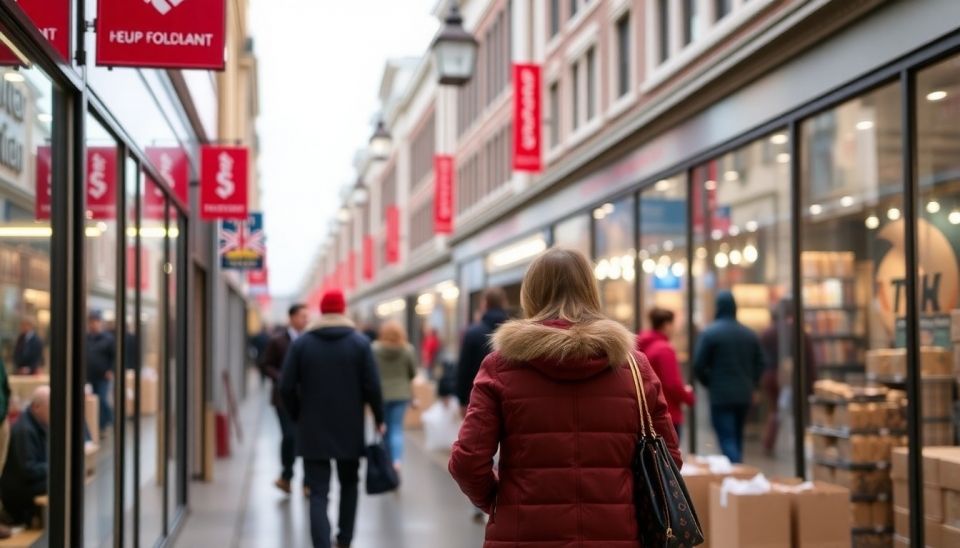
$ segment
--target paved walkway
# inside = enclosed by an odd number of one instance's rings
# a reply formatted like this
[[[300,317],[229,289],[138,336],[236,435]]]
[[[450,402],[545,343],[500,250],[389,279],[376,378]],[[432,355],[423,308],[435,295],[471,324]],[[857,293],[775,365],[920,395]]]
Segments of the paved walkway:
[[[243,445],[234,447],[233,457],[216,462],[215,482],[210,484],[192,483],[190,490],[190,515],[174,546],[185,548],[210,547],[240,548],[285,547],[311,547],[309,532],[309,502],[300,495],[286,497],[272,485],[279,472],[279,427],[265,391],[253,392],[240,410],[247,437]],[[482,545],[483,527],[472,522],[469,505],[446,471],[446,456],[424,452],[420,432],[412,432],[408,435],[403,485],[399,493],[373,497],[361,495],[354,548],[477,548]],[[295,493],[300,493],[302,474],[298,464]],[[336,512],[335,489],[331,499],[331,512]]]

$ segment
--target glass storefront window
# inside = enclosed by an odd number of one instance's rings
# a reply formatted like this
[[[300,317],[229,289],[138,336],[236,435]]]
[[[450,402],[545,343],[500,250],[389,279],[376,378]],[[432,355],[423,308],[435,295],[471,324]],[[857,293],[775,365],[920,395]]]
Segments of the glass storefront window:
[[[460,291],[454,282],[446,281],[418,295],[415,310],[418,317],[417,328],[421,330],[416,335],[416,343],[418,343],[420,363],[422,367],[429,369],[434,378],[438,378],[442,373],[441,367],[444,363],[455,359],[459,350],[459,336],[456,319],[457,307]]]
[[[601,302],[607,315],[634,330],[636,320],[635,309],[635,259],[636,255],[634,230],[635,214],[634,200],[630,197],[617,201],[604,204],[593,211],[595,225],[594,244],[596,268],[595,273],[600,284]]]
[[[793,429],[789,404],[793,395],[789,380],[791,345],[784,337],[789,331],[790,317],[779,312],[790,307],[792,252],[790,242],[790,146],[786,130],[765,136],[693,170],[693,208],[694,258],[692,273],[694,281],[694,330],[701,334],[717,317],[717,297],[722,290],[731,292],[737,304],[736,319],[755,333],[760,343],[764,366],[759,385],[754,385],[754,370],[750,367],[726,373],[739,376],[738,405],[749,408],[743,427],[745,433],[736,452],[746,461],[778,475],[790,475],[794,472]],[[703,415],[701,419],[707,425],[723,411],[711,404],[709,392],[700,387],[698,395],[699,411],[709,411],[711,416]],[[719,447],[729,454],[730,448],[721,442]]]
[[[641,193],[639,203],[639,228],[640,238],[638,252],[641,327],[650,328],[647,316],[653,308],[668,310],[674,314],[674,329],[671,343],[684,370],[684,378],[688,377],[689,349],[689,332],[687,314],[687,298],[689,287],[687,256],[688,252],[687,231],[687,179],[685,175],[679,175],[659,181]]]
[[[591,253],[591,243],[590,218],[586,215],[579,215],[560,222],[554,226],[553,235],[553,245],[575,249],[581,251],[589,257]]]

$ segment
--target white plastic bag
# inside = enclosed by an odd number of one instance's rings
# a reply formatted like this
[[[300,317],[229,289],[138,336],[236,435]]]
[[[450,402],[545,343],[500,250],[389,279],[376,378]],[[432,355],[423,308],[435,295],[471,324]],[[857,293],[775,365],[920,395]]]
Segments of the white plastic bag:
[[[445,404],[443,400],[437,401],[421,414],[421,419],[425,435],[425,447],[427,451],[450,451],[452,446],[457,439],[462,421],[459,410],[459,404],[456,398],[451,398]]]

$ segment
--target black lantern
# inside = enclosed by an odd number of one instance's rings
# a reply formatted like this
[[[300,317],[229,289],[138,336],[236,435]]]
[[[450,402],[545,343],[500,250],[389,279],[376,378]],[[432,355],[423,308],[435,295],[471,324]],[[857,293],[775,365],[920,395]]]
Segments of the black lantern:
[[[361,206],[367,203],[369,196],[369,191],[361,176],[359,177],[351,190],[350,199],[354,206]]]
[[[377,124],[375,131],[371,137],[369,142],[369,146],[372,157],[376,160],[383,160],[388,157],[392,146],[392,136],[387,130],[382,119]]]
[[[462,86],[472,78],[475,69],[478,47],[478,42],[473,36],[463,28],[463,20],[459,10],[458,2],[454,0],[443,25],[433,41],[431,46],[438,75],[438,82],[442,85]]]

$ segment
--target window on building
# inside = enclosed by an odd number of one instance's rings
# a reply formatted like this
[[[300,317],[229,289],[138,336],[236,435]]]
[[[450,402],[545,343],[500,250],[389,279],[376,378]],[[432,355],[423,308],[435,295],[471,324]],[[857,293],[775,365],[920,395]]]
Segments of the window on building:
[[[616,24],[617,56],[617,96],[621,97],[627,94],[631,88],[631,40],[630,16],[628,12],[619,19]]]
[[[635,207],[633,198],[626,198],[618,201],[604,204],[593,211],[595,230],[593,237],[594,259],[596,263],[595,274],[600,286],[601,300],[605,314],[631,329],[635,329],[635,282],[636,276],[634,259],[636,255],[634,226],[635,218]]]
[[[659,49],[658,51],[660,63],[664,62],[669,58],[670,52],[670,9],[669,11],[670,0],[659,0],[658,22],[659,26]]]
[[[722,19],[726,16],[732,11],[733,7],[733,0],[715,0],[715,6],[716,20],[718,21]]]
[[[550,118],[546,121],[549,125],[550,144],[551,148],[559,145],[560,139],[560,103],[559,82],[553,82],[549,88],[549,98]]]
[[[688,45],[697,39],[699,18],[698,17],[697,6],[700,0],[682,0],[683,16],[683,45]]]
[[[571,84],[572,106],[572,118],[571,127],[574,131],[578,128],[580,119],[580,94],[579,89],[580,75],[579,62],[572,65]]]
[[[591,47],[586,54],[586,111],[587,121],[591,120],[595,117],[597,109],[597,104],[596,51],[594,47]]]
[[[551,0],[550,17],[550,36],[554,37],[558,35],[560,30],[560,0]]]

